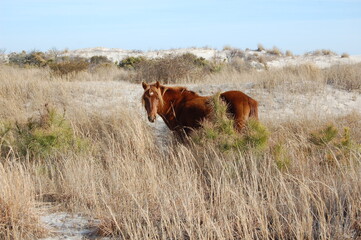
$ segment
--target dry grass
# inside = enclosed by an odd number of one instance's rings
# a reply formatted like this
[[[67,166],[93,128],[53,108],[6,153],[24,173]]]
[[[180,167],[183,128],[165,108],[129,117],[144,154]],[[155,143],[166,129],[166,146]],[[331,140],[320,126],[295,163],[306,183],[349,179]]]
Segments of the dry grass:
[[[341,58],[349,58],[351,56],[347,53],[343,53],[341,56]]]
[[[17,163],[10,162],[10,159],[1,159],[0,168],[0,239],[33,239],[42,236],[45,232],[39,222],[39,218],[35,206],[36,205],[35,198],[35,184],[27,168]]]
[[[171,238],[230,239],[234,238],[249,239],[259,238],[264,239],[293,239],[316,238],[327,239],[333,237],[342,238],[359,236],[356,228],[360,222],[360,152],[353,148],[345,153],[349,158],[347,162],[341,161],[336,150],[319,149],[308,140],[311,132],[324,127],[310,122],[296,123],[287,123],[270,127],[273,133],[271,146],[263,154],[231,152],[221,153],[212,145],[206,145],[202,148],[179,145],[172,146],[167,153],[162,153],[154,144],[151,134],[140,120],[129,112],[127,117],[115,121],[93,120],[86,128],[94,141],[94,145],[102,146],[103,150],[100,155],[82,156],[64,156],[63,160],[55,164],[56,171],[47,179],[41,180],[54,184],[54,179],[58,179],[52,191],[60,194],[59,201],[67,203],[67,208],[88,213],[102,221],[99,232],[104,235],[120,235],[125,238],[138,239]],[[276,155],[274,145],[282,144],[287,151]],[[359,120],[352,131],[358,132],[360,125]]]
[[[361,92],[361,64],[354,64],[352,65],[337,65],[325,70],[325,74],[326,82],[339,88],[344,89],[349,91],[354,90]]]
[[[269,144],[263,152],[241,151],[219,151],[213,143],[206,143],[201,147],[191,144],[170,143],[160,146],[153,133],[139,113],[124,105],[120,112],[107,115],[86,112],[72,100],[70,91],[78,91],[73,84],[59,79],[48,78],[48,73],[35,69],[20,69],[0,67],[0,80],[1,120],[14,121],[21,117],[24,121],[47,101],[60,109],[65,107],[74,132],[79,137],[88,139],[90,148],[86,153],[67,152],[48,157],[41,162],[18,164],[16,158],[2,156],[0,168],[0,232],[5,238],[32,239],[39,233],[37,218],[35,196],[44,201],[50,196],[67,211],[85,213],[100,220],[99,234],[134,239],[353,239],[361,238],[361,149],[361,124],[359,115],[351,115],[333,119],[332,123],[339,131],[333,142],[319,146],[310,141],[311,134],[326,128],[328,124],[322,119],[306,120],[300,115],[297,120],[283,123],[270,120],[264,123],[271,133]],[[263,71],[241,71],[231,70],[214,75],[206,80],[210,82],[255,82],[256,86],[271,91],[280,85],[302,92],[309,82],[319,83],[324,81],[324,71],[308,65],[283,69]],[[342,147],[343,127],[349,127],[349,139],[352,144]],[[4,134],[2,141],[7,140]],[[299,81],[298,87],[293,86]]]
[[[281,50],[275,46],[271,49],[267,50],[267,54],[268,53],[272,55],[278,56],[282,56],[283,54]]]

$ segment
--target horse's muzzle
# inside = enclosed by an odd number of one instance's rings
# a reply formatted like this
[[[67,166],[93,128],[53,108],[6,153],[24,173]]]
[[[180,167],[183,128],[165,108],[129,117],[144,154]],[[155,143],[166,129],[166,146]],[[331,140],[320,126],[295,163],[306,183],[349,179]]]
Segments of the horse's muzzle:
[[[156,117],[154,116],[148,116],[148,120],[153,123],[155,121]]]

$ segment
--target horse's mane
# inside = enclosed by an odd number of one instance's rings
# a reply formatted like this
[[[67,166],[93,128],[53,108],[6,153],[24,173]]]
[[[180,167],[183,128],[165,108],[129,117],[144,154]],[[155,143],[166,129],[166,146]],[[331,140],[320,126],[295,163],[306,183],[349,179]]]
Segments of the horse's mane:
[[[179,94],[180,96],[188,98],[189,97],[191,98],[199,96],[198,94],[193,91],[189,90],[185,87],[181,87],[181,86],[176,87],[162,86],[161,84],[161,88],[156,89],[161,105],[165,104],[164,103],[164,101],[163,96],[164,96],[166,92],[171,92],[174,94]],[[141,100],[143,106],[145,104],[144,99],[144,94],[146,93],[143,93]]]
[[[163,95],[164,95],[166,91],[172,91],[176,93],[179,93],[183,95],[184,94],[188,96],[199,96],[198,94],[193,91],[189,90],[185,87],[181,87],[179,86],[177,87],[165,87],[164,92],[163,90]]]

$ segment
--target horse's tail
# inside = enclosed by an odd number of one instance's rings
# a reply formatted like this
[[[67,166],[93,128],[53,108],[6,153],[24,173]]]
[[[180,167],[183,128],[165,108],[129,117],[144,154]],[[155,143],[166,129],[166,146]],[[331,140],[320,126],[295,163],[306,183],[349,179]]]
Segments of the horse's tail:
[[[251,98],[249,102],[250,106],[250,110],[249,117],[258,120],[258,102],[256,100],[252,99]]]

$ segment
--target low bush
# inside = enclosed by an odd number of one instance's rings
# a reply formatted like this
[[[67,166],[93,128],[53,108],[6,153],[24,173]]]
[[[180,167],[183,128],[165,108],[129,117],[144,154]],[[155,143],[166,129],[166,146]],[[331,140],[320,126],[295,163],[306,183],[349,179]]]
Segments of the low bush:
[[[147,60],[143,57],[128,57],[120,61],[120,62],[118,66],[122,68],[124,68],[128,70],[134,70],[137,66],[140,63]]]
[[[124,59],[119,65],[121,67],[132,70],[135,70],[135,74],[129,76],[133,76],[131,80],[138,82],[145,81],[161,81],[165,83],[172,83],[177,82],[181,80],[192,80],[201,79],[208,74],[215,72],[220,71],[221,65],[214,63],[208,61],[201,57],[198,57],[193,54],[188,53],[178,56],[174,56],[170,55],[162,58],[154,59],[145,59],[140,57],[134,58],[132,57]]]
[[[267,50],[267,54],[268,53],[272,55],[278,56],[282,56],[283,54],[280,49],[274,46],[272,49]]]
[[[287,50],[286,49],[285,55],[288,57],[293,57],[294,56],[292,52],[293,51]]]
[[[224,152],[225,151],[233,150],[245,152],[249,151],[259,153],[266,149],[268,145],[269,132],[266,127],[262,125],[259,121],[252,119],[248,120],[245,127],[241,133],[236,130],[234,126],[234,120],[227,114],[227,106],[220,98],[218,94],[213,97],[211,102],[212,108],[212,115],[209,121],[205,121],[202,128],[194,133],[192,137],[195,143],[206,144],[213,144],[220,150]]]
[[[72,59],[67,61],[55,63],[50,64],[49,66],[55,76],[65,77],[77,74],[78,73],[87,70],[89,66],[89,62],[88,62],[85,60]]]
[[[52,62],[52,60],[48,59],[44,53],[39,51],[33,51],[29,53],[27,53],[24,51],[20,52],[22,53],[11,53],[9,56],[9,64],[10,64],[22,67],[27,67],[31,66],[36,67],[44,67],[48,65],[48,64]]]
[[[347,53],[343,53],[341,56],[341,58],[349,58],[351,56]]]
[[[1,123],[0,133],[2,139],[1,152],[3,156],[7,156],[11,154],[22,159],[32,160],[37,159],[43,159],[49,157],[53,157],[69,151],[77,153],[85,149],[87,144],[85,140],[75,136],[74,132],[69,122],[65,119],[64,115],[58,114],[56,110],[46,105],[43,111],[39,115],[38,117],[29,118],[27,122],[23,123],[17,123],[14,125],[10,123]]]
[[[105,56],[92,56],[90,59],[90,63],[94,65],[107,63],[111,63],[111,61]]]
[[[359,144],[351,138],[350,130],[347,126],[343,128],[343,132],[341,135],[338,128],[332,124],[330,124],[324,128],[317,131],[312,132],[309,139],[311,143],[317,146],[319,151],[324,155],[325,163],[333,165],[348,164],[352,161],[351,153],[356,152],[361,153],[361,145]]]
[[[258,44],[257,47],[257,51],[261,52],[259,51],[265,51],[265,49],[263,45],[262,44]]]

